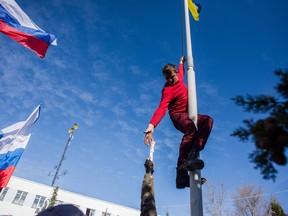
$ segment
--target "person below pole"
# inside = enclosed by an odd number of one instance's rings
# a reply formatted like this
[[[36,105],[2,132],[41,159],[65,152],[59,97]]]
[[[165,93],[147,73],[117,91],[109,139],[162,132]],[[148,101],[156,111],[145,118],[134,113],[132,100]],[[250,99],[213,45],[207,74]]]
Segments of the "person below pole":
[[[141,201],[141,212],[140,216],[157,216],[155,200],[154,187],[154,179],[152,173],[153,175],[154,169],[154,163],[148,158],[146,160],[144,165],[146,170],[146,174],[145,174],[142,182]]]

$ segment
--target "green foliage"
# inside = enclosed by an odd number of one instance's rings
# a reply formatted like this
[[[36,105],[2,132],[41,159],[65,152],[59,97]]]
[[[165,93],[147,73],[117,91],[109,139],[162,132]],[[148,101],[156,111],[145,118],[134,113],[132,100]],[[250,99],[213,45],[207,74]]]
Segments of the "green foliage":
[[[49,207],[52,206],[54,206],[55,205],[57,200],[58,192],[59,187],[54,187],[52,195],[51,199],[50,197]]]
[[[259,169],[264,179],[271,179],[275,182],[277,171],[274,164],[283,165],[287,165],[287,159],[284,153],[288,146],[288,74],[288,70],[275,70],[275,75],[279,77],[280,83],[274,87],[279,95],[279,99],[273,96],[263,95],[256,96],[248,95],[246,97],[238,96],[232,99],[236,105],[243,107],[245,112],[262,113],[268,113],[268,117],[264,119],[260,119],[256,122],[252,119],[243,121],[244,125],[235,130],[231,135],[239,138],[241,142],[252,141],[255,145],[256,149],[251,153],[249,155],[250,161],[255,164],[255,168]]]
[[[271,211],[271,215],[274,216],[287,216],[287,214],[285,214],[283,209],[279,203],[275,200],[272,200],[270,204]]]

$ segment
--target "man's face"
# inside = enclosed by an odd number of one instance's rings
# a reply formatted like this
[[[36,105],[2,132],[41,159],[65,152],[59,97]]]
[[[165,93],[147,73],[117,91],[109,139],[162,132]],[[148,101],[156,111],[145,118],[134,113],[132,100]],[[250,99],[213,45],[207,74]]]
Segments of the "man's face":
[[[174,85],[178,80],[178,75],[177,73],[173,71],[173,72],[168,73],[164,75],[165,78],[167,83],[170,85]]]

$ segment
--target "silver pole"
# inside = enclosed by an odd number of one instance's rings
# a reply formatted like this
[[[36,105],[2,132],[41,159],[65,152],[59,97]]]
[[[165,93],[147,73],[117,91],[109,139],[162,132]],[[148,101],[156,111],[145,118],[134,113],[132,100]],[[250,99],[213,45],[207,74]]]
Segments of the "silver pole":
[[[195,77],[194,64],[192,52],[192,45],[190,29],[189,13],[188,4],[188,0],[184,0],[185,18],[186,36],[187,56],[187,66],[188,70],[187,74],[188,78],[188,108],[189,116],[193,121],[196,127],[197,127],[197,113],[198,115],[197,104],[196,86]]]
[[[189,12],[188,5],[188,0],[184,0],[185,19],[186,35],[187,55],[188,73],[187,71],[188,81],[188,110],[189,116],[194,123],[197,129],[197,113],[198,115],[197,104],[196,85],[195,76],[194,65],[192,53],[192,46],[190,30]],[[198,170],[190,171],[190,210],[191,216],[203,216],[202,194],[201,181],[201,172]]]

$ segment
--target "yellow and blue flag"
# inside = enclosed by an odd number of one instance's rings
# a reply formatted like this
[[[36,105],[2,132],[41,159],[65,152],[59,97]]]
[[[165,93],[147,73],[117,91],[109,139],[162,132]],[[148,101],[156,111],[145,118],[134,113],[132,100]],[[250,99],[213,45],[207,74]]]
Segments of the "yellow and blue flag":
[[[199,14],[201,9],[201,5],[193,2],[192,0],[188,0],[188,7],[193,17],[196,21],[199,21]]]

